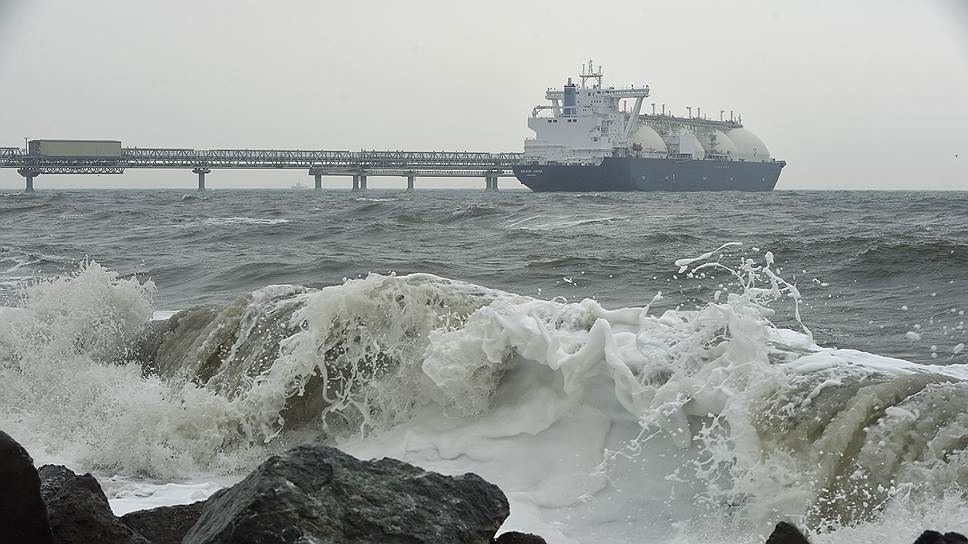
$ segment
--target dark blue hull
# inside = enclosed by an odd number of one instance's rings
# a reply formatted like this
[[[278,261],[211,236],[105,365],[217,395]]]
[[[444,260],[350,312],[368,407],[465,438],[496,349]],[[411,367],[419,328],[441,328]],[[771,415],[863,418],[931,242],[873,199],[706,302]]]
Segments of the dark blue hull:
[[[610,158],[595,166],[569,165],[520,165],[513,168],[516,177],[524,185],[537,192],[659,191],[772,191],[776,186],[781,170],[786,165],[784,161],[756,162],[718,160],[684,160],[649,158]]]

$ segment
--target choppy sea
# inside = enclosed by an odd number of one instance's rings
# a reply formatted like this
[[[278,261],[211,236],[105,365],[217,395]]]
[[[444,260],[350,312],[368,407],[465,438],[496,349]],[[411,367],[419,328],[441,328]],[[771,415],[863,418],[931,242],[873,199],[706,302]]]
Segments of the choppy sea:
[[[809,526],[818,542],[911,542],[924,526],[968,532],[968,413],[968,333],[968,192],[845,192],[557,194],[454,191],[394,192],[220,191],[50,191],[0,194],[0,427],[22,442],[40,463],[57,462],[98,475],[118,512],[203,498],[238,479],[268,455],[307,440],[324,440],[360,457],[391,456],[444,473],[475,472],[503,487],[513,509],[504,528],[539,533],[553,543],[620,542],[755,542],[781,518]]]

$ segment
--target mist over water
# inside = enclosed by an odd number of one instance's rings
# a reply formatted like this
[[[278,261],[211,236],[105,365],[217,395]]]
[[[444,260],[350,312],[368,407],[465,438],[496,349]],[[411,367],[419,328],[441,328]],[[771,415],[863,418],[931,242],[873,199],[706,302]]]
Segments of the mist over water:
[[[961,491],[966,485],[968,366],[965,331],[968,195],[957,193],[585,194],[214,192],[161,192],[77,192],[0,195],[0,402],[0,425],[28,447],[39,462],[55,461],[98,473],[121,509],[174,484],[176,498],[229,483],[274,451],[311,439],[324,439],[360,457],[392,456],[446,473],[473,471],[501,485],[513,507],[505,528],[539,532],[552,542],[755,541],[778,519],[793,519],[822,532],[817,541],[910,542],[925,522],[954,531],[968,513]],[[161,311],[175,311],[173,318],[151,321]]]

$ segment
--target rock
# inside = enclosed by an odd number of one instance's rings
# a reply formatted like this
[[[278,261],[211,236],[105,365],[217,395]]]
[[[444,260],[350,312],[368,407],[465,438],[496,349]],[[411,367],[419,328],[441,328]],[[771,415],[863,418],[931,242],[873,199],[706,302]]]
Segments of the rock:
[[[769,538],[767,539],[766,544],[809,544],[809,541],[795,525],[784,521],[778,522]]]
[[[489,544],[509,512],[508,501],[497,487],[472,474],[453,477],[436,474],[396,460],[360,461],[338,450],[318,445],[305,445],[270,458],[234,487],[221,490],[207,500],[200,518],[184,538],[183,544],[265,544],[305,542],[343,544],[381,543],[386,544]]]
[[[926,530],[915,540],[914,544],[946,544],[944,537],[941,533],[931,530]]]
[[[91,474],[77,475],[65,467],[54,465],[45,465],[39,469],[41,495],[46,503],[55,544],[149,544],[146,539],[124,524],[114,515],[104,494],[95,478]]]
[[[511,531],[503,533],[493,541],[493,544],[548,544],[542,537],[533,534]]]
[[[26,542],[42,544],[49,544],[53,542],[46,509],[40,493],[40,480],[32,459],[23,447],[5,432],[0,431],[0,505],[0,542]]]
[[[930,530],[926,530],[915,540],[914,544],[964,544],[968,543],[968,538],[958,533],[952,532],[942,534],[936,531]]]
[[[156,508],[128,513],[119,518],[121,522],[149,540],[151,544],[180,544],[187,531],[198,521],[205,503],[204,500],[190,504]]]

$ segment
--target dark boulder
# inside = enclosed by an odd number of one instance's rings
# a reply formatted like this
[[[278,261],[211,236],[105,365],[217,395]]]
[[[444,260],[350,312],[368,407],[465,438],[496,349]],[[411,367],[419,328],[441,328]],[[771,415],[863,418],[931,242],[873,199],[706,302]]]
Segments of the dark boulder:
[[[180,544],[183,538],[188,531],[197,521],[201,514],[205,501],[199,501],[192,504],[161,507],[133,512],[121,516],[120,521],[149,540],[151,544]]]
[[[451,477],[429,472],[397,460],[361,461],[335,449],[317,445],[305,445],[270,458],[235,486],[219,491],[207,500],[201,517],[184,538],[184,544],[265,544],[307,542],[342,544],[430,544],[488,544],[509,513],[507,500],[498,488],[473,474]]]
[[[968,544],[968,538],[958,533],[952,532],[942,534],[936,531],[930,530],[926,530],[915,540],[914,544]]]
[[[542,537],[533,534],[511,531],[503,533],[493,541],[493,544],[548,544]]]
[[[25,542],[43,544],[49,544],[53,542],[46,509],[40,493],[40,480],[32,459],[23,447],[3,431],[0,431],[0,542]]]
[[[146,539],[122,523],[111,511],[108,501],[96,479],[91,474],[77,475],[64,466],[46,465],[39,469],[41,495],[46,503],[55,544],[149,544]]]
[[[795,525],[784,521],[779,521],[775,527],[774,530],[767,540],[765,544],[809,544],[809,541]]]

